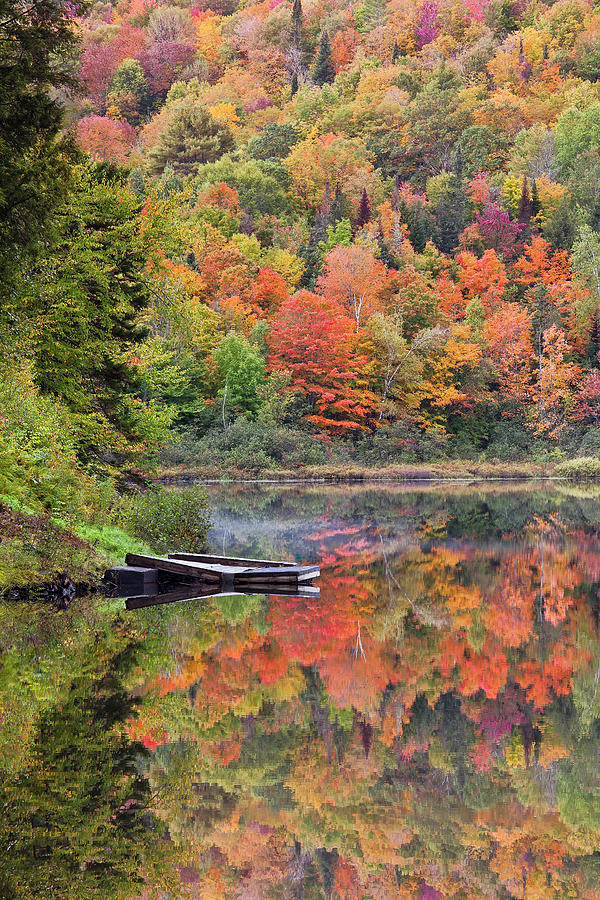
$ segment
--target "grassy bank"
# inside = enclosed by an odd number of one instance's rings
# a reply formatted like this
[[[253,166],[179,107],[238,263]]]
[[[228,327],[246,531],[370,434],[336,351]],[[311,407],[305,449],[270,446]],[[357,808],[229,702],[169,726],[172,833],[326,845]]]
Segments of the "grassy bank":
[[[164,483],[176,483],[188,480],[197,481],[231,480],[314,481],[345,482],[378,481],[431,481],[517,479],[547,478],[557,475],[557,465],[553,463],[532,463],[480,462],[465,460],[452,460],[447,462],[399,464],[375,467],[352,464],[326,464],[289,468],[262,469],[258,471],[236,467],[224,468],[220,466],[166,466],[159,469],[158,480]]]
[[[63,573],[67,573],[75,583],[97,584],[107,567],[123,561],[127,551],[148,552],[148,546],[116,525],[72,525],[45,513],[36,513],[26,508],[21,508],[5,499],[0,504],[0,518],[3,523],[0,532],[0,591],[15,586],[35,585],[53,582]]]

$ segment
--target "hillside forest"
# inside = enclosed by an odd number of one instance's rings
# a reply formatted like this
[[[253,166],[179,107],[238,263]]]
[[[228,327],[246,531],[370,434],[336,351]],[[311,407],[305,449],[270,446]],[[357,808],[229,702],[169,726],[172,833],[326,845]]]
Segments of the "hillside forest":
[[[585,0],[514,2],[510,0],[390,0],[240,3],[218,0],[163,4],[150,0],[93,3],[3,0],[0,11],[0,360],[0,494],[63,512],[96,497],[106,478],[129,483],[151,466],[161,448],[165,465],[195,462],[252,471],[356,460],[368,465],[453,458],[552,461],[600,455],[600,12]]]

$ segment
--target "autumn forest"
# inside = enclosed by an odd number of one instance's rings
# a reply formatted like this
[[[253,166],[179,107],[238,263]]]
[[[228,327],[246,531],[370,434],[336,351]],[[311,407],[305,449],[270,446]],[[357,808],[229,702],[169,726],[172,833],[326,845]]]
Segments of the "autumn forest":
[[[585,0],[522,3],[510,0],[389,0],[243,3],[221,0],[174,4],[140,0],[56,6],[39,2],[26,15],[17,0],[6,0],[1,34],[5,78],[2,183],[3,302],[0,330],[8,358],[1,425],[7,443],[20,431],[13,405],[63,421],[51,430],[55,447],[100,475],[147,464],[163,446],[167,465],[209,461],[245,471],[356,460],[369,465],[458,457],[556,462],[581,456],[597,467],[600,405],[600,196],[600,13]],[[17,112],[24,103],[28,111],[26,127]]]

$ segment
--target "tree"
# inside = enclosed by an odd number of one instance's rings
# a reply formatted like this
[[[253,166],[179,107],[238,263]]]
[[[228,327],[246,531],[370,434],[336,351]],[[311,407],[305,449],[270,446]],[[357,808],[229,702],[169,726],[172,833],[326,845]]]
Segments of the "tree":
[[[445,336],[444,331],[439,327],[418,332],[409,343],[402,333],[402,314],[400,309],[396,309],[392,315],[376,313],[370,321],[370,338],[373,342],[375,367],[377,372],[378,386],[381,397],[378,422],[418,407],[423,376],[423,363],[428,354],[442,344]]]
[[[331,47],[328,34],[325,29],[321,35],[318,51],[313,68],[312,77],[314,83],[321,86],[328,83],[332,83],[335,78],[335,71],[331,56]]]
[[[532,215],[532,201],[529,192],[527,177],[524,174],[518,212],[517,217],[519,222],[526,227],[528,226]]]
[[[0,11],[0,278],[5,289],[12,277],[11,269],[23,253],[34,249],[45,232],[48,220],[59,203],[68,177],[70,154],[69,141],[60,137],[63,110],[60,96],[74,84],[68,61],[74,54],[77,43],[72,17],[83,12],[82,4],[42,0],[24,7],[19,0],[3,0]]]
[[[526,404],[531,400],[532,392],[531,377],[534,359],[534,351],[532,339],[532,315],[517,303],[507,303],[491,315],[484,323],[484,335],[499,381],[501,395],[510,405],[514,415],[521,404]]]
[[[180,79],[185,69],[193,63],[196,55],[195,49],[191,44],[174,41],[163,41],[152,45],[138,56],[148,83],[150,94],[156,105],[163,101],[172,85]]]
[[[355,225],[356,230],[358,230],[365,226],[371,220],[371,210],[367,193],[366,188],[363,188]]]
[[[132,125],[138,125],[142,117],[148,113],[149,97],[148,85],[142,67],[138,60],[127,59],[120,64],[112,78],[108,98],[108,111],[111,116],[125,119]]]
[[[134,705],[121,680],[133,664],[133,649],[130,645],[106,661],[106,651],[85,662],[84,671],[67,687],[61,701],[40,712],[32,726],[32,741],[25,770],[10,777],[4,777],[0,789],[3,808],[0,890],[5,897],[58,896],[78,900],[106,896],[121,900],[130,895],[132,884],[141,887],[146,879],[169,886],[168,870],[175,860],[159,822],[150,811],[150,784],[137,771],[138,763],[149,755],[142,743],[128,739],[126,722],[135,716]]]
[[[543,348],[534,393],[534,399],[537,407],[534,425],[536,432],[555,436],[564,424],[567,415],[573,404],[574,390],[580,370],[576,364],[568,360],[570,350],[563,333],[555,324],[543,332]]]
[[[230,333],[223,338],[217,349],[211,353],[218,372],[218,398],[223,426],[226,430],[228,423],[228,414],[230,410],[255,418],[259,411],[261,404],[258,391],[265,377],[265,362],[256,349],[241,335]]]
[[[77,124],[77,139],[80,146],[95,161],[108,161],[118,164],[124,164],[128,158],[136,138],[135,131],[129,123],[102,116],[92,115],[80,119]]]
[[[204,107],[196,105],[191,102],[183,102],[175,106],[161,135],[156,146],[149,152],[148,163],[150,171],[155,174],[161,174],[167,165],[171,165],[176,175],[196,175],[202,165],[213,162],[234,148],[234,140],[228,127],[216,121]]]
[[[147,335],[138,318],[149,302],[144,272],[146,259],[139,242],[141,205],[128,186],[125,175],[107,167],[90,166],[76,169],[74,189],[66,197],[57,215],[55,240],[32,274],[29,293],[18,302],[32,340],[32,354],[37,382],[42,391],[61,399],[73,413],[77,425],[79,452],[84,460],[94,459],[96,464],[112,454],[123,459],[142,455],[161,434],[152,407],[141,402],[142,384],[133,359],[136,347]]]
[[[377,309],[380,302],[380,296],[387,283],[387,273],[384,265],[372,255],[370,251],[357,245],[344,246],[338,245],[328,253],[324,260],[323,274],[319,278],[318,285],[321,292],[347,309],[354,318],[357,333],[363,320]]]
[[[271,321],[267,339],[269,347],[269,369],[290,372],[290,389],[300,392],[310,401],[312,409],[307,419],[319,428],[334,433],[349,433],[364,428],[373,402],[373,397],[360,385],[358,377],[358,362],[353,351],[352,322],[339,304],[332,300],[302,290],[283,304]]]

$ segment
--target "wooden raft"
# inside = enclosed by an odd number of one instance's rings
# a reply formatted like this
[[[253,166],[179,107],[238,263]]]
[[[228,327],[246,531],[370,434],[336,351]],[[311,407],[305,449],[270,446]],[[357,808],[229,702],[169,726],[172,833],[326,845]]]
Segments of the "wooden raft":
[[[319,565],[299,566],[283,561],[267,561],[183,553],[175,553],[165,557],[158,557],[129,553],[126,557],[127,569],[147,569],[167,573],[200,582],[218,589],[236,588],[245,592],[252,590],[260,593],[285,586],[292,587],[311,582],[321,574]]]

